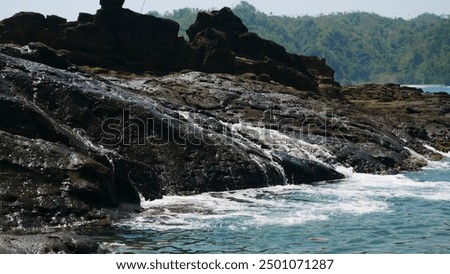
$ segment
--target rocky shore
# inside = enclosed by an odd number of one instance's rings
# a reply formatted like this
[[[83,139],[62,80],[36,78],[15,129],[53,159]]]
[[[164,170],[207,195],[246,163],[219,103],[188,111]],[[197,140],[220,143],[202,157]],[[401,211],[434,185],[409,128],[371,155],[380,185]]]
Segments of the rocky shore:
[[[189,42],[178,36],[179,25],[175,22],[132,12],[122,8],[104,5],[95,15],[81,14],[76,22],[68,22],[63,18],[32,13],[21,13],[0,22],[0,253],[101,253],[98,245],[79,233],[78,229],[108,226],[115,220],[140,211],[141,199],[154,200],[166,195],[182,195],[289,184],[312,184],[343,179],[342,168],[351,168],[356,172],[390,174],[423,168],[427,159],[438,160],[441,156],[427,149],[424,144],[443,151],[450,151],[450,95],[443,93],[431,94],[393,84],[383,85],[340,86],[334,79],[334,71],[322,59],[287,53],[283,47],[249,32],[240,19],[227,8],[217,11],[200,13],[188,32]]]

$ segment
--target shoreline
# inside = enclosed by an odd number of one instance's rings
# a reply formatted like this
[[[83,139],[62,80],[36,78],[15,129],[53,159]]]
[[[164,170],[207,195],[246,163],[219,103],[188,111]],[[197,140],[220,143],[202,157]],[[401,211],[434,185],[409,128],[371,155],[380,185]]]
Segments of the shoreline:
[[[221,11],[203,12],[189,30],[190,41],[177,36],[179,25],[173,21],[137,14],[125,9],[101,9],[95,15],[81,14],[77,22],[68,22],[63,18],[32,13],[21,13],[0,22],[0,186],[0,244],[5,246],[0,252],[67,252],[102,252],[95,243],[76,232],[80,223],[109,227],[111,223],[142,211],[141,200],[158,200],[167,195],[184,195],[261,188],[271,185],[315,185],[320,182],[341,180],[346,176],[335,167],[342,166],[364,174],[394,174],[422,169],[429,160],[439,160],[443,156],[428,148],[450,151],[450,95],[442,93],[430,94],[417,89],[394,84],[342,86],[334,80],[334,71],[323,59],[286,53],[283,47],[249,32],[241,20],[225,7]],[[11,234],[64,227],[62,232],[31,236]]]

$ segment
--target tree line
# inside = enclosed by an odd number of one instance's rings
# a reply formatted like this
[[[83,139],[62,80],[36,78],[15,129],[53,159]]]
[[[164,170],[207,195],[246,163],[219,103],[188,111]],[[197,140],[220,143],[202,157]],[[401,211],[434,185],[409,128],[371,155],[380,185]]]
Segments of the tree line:
[[[343,84],[372,82],[377,83],[422,84],[445,84],[450,85],[450,16],[441,16],[425,13],[413,19],[391,18],[383,17],[373,13],[359,12],[343,13],[315,16],[302,16],[294,17],[269,15],[259,11],[253,6],[246,2],[242,2],[233,8],[233,12],[241,18],[250,31],[254,32],[266,39],[272,40],[286,47],[289,52],[305,55],[312,55],[327,59],[328,64],[336,70],[336,79]],[[180,24],[180,34],[185,36],[185,32],[195,20],[197,13],[201,10],[190,8],[182,8],[169,13],[161,14],[153,11],[149,14],[172,19]]]

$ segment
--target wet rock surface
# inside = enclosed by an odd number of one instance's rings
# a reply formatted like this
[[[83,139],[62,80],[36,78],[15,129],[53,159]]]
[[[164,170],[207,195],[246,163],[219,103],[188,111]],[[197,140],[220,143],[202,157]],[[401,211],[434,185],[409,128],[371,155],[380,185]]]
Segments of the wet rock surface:
[[[311,184],[345,178],[338,170],[349,167],[358,172],[389,174],[422,168],[428,160],[441,157],[423,146],[429,145],[442,151],[450,150],[450,94],[432,94],[396,85],[367,85],[342,87],[333,81],[334,71],[318,58],[288,54],[282,47],[248,32],[240,20],[228,9],[201,13],[189,31],[190,42],[177,37],[178,27],[174,22],[137,14],[117,7],[104,8],[95,15],[81,14],[78,22],[67,22],[62,18],[23,12],[0,23],[0,69],[0,233],[0,253],[99,253],[97,245],[71,231],[77,228],[109,226],[114,220],[139,211],[141,199],[154,200],[166,195],[179,195],[293,184]],[[50,229],[63,231],[44,235]],[[167,74],[185,68],[191,69]],[[147,70],[154,72],[134,74]]]
[[[198,123],[206,120],[217,119],[225,122],[241,135],[256,143],[262,150],[269,151],[273,158],[273,151],[283,150],[307,158],[309,157],[332,165],[337,163],[352,167],[356,172],[390,174],[405,170],[417,170],[426,164],[426,158],[437,159],[441,157],[422,146],[427,144],[442,151],[448,151],[450,116],[448,111],[450,96],[444,93],[436,94],[427,94],[420,90],[394,85],[367,85],[343,87],[339,92],[339,99],[326,93],[299,90],[271,83],[263,83],[243,77],[234,77],[229,75],[192,72],[158,78],[162,84],[154,84],[151,80],[137,79],[126,82],[118,79],[117,84],[130,88],[144,88],[153,98],[170,107],[195,111],[194,120]],[[415,108],[418,113],[410,114],[407,108]],[[390,107],[385,107],[387,98],[392,101]],[[411,153],[410,149],[418,153]]]
[[[71,232],[61,232],[55,233],[29,235],[16,235],[10,234],[4,235],[0,235],[0,254],[80,254],[84,254],[101,253],[101,250],[98,244],[93,241],[88,237]]]
[[[427,142],[433,147],[441,151],[448,151],[450,144],[449,128],[450,120],[450,111],[449,94],[444,92],[440,93],[425,93],[419,89],[404,87],[394,84],[389,84],[384,86],[374,85],[369,85],[351,86],[343,88],[342,93],[345,98],[357,106],[373,120],[377,122],[378,126],[387,128],[394,134],[407,142],[409,146],[423,154],[423,148],[413,144],[418,141]]]
[[[70,72],[1,54],[1,100],[0,147],[1,191],[2,205],[0,222],[3,231],[28,230],[48,226],[74,226],[102,222],[121,214],[119,210],[125,207],[128,211],[138,209],[140,201],[139,194],[148,199],[156,199],[168,194],[186,194],[260,187],[286,183],[283,178],[283,161],[277,161],[269,151],[264,151],[250,139],[233,130],[224,117],[208,117],[206,113],[196,113],[204,108],[222,112],[222,102],[216,102],[218,96],[210,96],[209,92],[222,93],[226,102],[247,91],[236,83],[221,78],[226,76],[192,73],[156,78],[133,79],[113,77],[102,77],[82,72]],[[208,93],[190,98],[198,107],[177,104],[174,91],[191,93],[195,89],[190,80],[202,82],[209,85]],[[290,183],[306,183],[343,178],[329,166],[324,172],[324,177],[316,178],[311,174]],[[147,82],[142,86],[158,89],[162,85],[161,91],[173,93],[173,99],[169,96],[162,100],[157,96],[149,94],[145,88],[136,91],[134,85],[141,85],[139,81]],[[254,98],[252,105],[258,109],[255,118],[259,115],[262,106],[259,98]],[[307,167],[323,165],[317,162],[308,163]],[[223,84],[230,85],[230,91],[224,89]],[[179,81],[177,88],[170,83]],[[203,88],[199,85],[199,93]]]

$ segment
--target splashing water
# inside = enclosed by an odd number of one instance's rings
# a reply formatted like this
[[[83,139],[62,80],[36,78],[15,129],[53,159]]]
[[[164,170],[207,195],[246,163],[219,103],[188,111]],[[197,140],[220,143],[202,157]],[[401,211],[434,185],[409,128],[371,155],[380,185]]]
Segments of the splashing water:
[[[113,252],[157,253],[417,253],[450,253],[450,183],[449,179],[450,159],[446,159],[437,166],[432,165],[424,171],[390,176],[355,174],[340,182],[315,186],[280,186],[267,188],[215,193],[208,193],[186,197],[166,197],[161,200],[150,202],[143,202],[144,212],[136,217],[119,224],[111,231],[111,235],[100,237],[101,240],[115,245]]]

